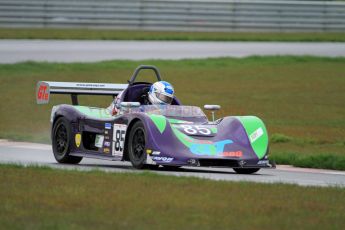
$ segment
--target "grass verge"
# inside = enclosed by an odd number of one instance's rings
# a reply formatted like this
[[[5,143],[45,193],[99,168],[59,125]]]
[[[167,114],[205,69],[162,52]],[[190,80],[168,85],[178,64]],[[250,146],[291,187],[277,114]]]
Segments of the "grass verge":
[[[203,179],[170,177],[150,173],[130,174],[118,174],[90,171],[92,172],[66,171],[34,167],[24,168],[17,166],[10,166],[0,165],[0,214],[0,225],[5,229],[154,229],[228,229],[234,226],[239,229],[345,229],[345,223],[345,190],[340,188],[301,187],[295,185],[273,184],[260,184],[244,182],[232,182],[212,181]]]
[[[345,156],[343,155],[337,155],[330,153],[321,153],[306,155],[302,155],[298,153],[280,152],[276,152],[271,155],[271,159],[279,163],[280,164],[284,164],[293,165],[298,167],[311,168],[322,168],[338,170],[345,170]]]
[[[177,97],[185,104],[201,106],[205,104],[220,104],[223,108],[217,113],[218,117],[233,115],[255,115],[263,119],[269,131],[271,142],[271,155],[280,163],[286,163],[298,166],[315,166],[315,163],[304,164],[300,162],[308,162],[326,158],[339,162],[330,164],[323,160],[318,160],[317,168],[345,169],[343,158],[345,154],[345,142],[344,138],[345,122],[345,58],[330,58],[280,56],[282,57],[253,57],[241,59],[228,58],[170,61],[153,60],[139,61],[114,61],[84,64],[78,63],[69,64],[47,63],[37,63],[31,62],[7,65],[0,65],[0,90],[2,97],[0,101],[0,138],[5,138],[49,143],[50,129],[49,119],[52,105],[71,102],[69,96],[53,95],[50,105],[35,105],[35,86],[38,80],[59,81],[100,82],[125,83],[139,64],[152,64],[160,68],[163,78],[174,85]],[[112,98],[99,96],[91,97],[82,97],[79,102],[84,105],[107,107]],[[154,81],[153,77],[148,72],[144,72],[139,78]],[[294,157],[289,157],[292,153]]]
[[[137,31],[123,30],[79,29],[55,29],[23,28],[0,28],[0,39],[71,39],[106,40],[165,40],[198,41],[287,41],[292,42],[296,41],[311,42],[345,42],[345,33],[291,33],[268,33],[258,32],[254,33],[244,32],[179,32],[157,31]]]

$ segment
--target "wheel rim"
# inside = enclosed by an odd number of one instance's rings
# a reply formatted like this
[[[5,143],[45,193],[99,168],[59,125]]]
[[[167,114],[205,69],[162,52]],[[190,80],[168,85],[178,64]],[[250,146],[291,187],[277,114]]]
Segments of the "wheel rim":
[[[56,132],[55,144],[57,152],[59,155],[63,155],[67,148],[68,140],[66,127],[62,124],[61,124],[57,127]]]
[[[142,128],[138,128],[135,132],[133,136],[133,143],[132,148],[134,157],[137,159],[139,159],[143,156],[145,148],[145,140],[144,131]]]

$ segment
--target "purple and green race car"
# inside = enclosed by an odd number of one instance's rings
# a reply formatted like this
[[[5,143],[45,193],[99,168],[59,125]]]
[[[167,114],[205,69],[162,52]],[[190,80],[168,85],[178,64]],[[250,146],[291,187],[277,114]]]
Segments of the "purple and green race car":
[[[238,173],[249,174],[257,172],[261,168],[275,168],[275,163],[268,160],[268,136],[266,128],[262,120],[254,116],[230,116],[209,121],[207,117],[199,107],[182,105],[175,96],[171,105],[144,105],[143,102],[152,83],[135,81],[139,73],[142,69],[152,69],[160,82],[161,78],[159,72],[154,66],[139,66],[127,84],[80,83],[64,82],[50,82],[42,81],[38,82],[36,96],[38,104],[44,104],[49,102],[50,94],[71,94],[72,105],[65,104],[54,106],[51,113],[51,128],[52,147],[55,159],[60,163],[78,164],[85,157],[122,161],[130,161],[135,168],[155,167],[162,166],[173,169],[184,166],[231,167]],[[78,105],[78,95],[110,95],[114,97],[123,91],[120,95],[120,112],[113,117],[107,109]],[[221,107],[216,105],[205,105],[205,110],[211,110],[212,114]]]

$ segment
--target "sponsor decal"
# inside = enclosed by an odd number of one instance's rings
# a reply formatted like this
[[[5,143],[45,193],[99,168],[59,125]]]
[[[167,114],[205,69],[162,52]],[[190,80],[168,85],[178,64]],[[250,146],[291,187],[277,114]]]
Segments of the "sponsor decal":
[[[91,83],[76,83],[76,86],[81,87],[87,87],[98,88],[102,88],[107,86],[105,84]]]
[[[122,156],[123,154],[125,138],[126,135],[127,125],[121,124],[114,124],[113,135],[113,155]]]
[[[171,162],[175,159],[171,157],[162,157],[156,156],[152,158],[154,159],[152,160],[157,161],[161,161],[167,163]]]
[[[110,148],[105,148],[104,147],[103,152],[107,154],[110,153]]]
[[[107,135],[109,134],[109,131],[107,130],[105,130],[104,134]]]
[[[242,151],[233,151],[229,152],[223,152],[223,153],[222,155],[226,157],[242,157],[243,155]]]
[[[195,143],[191,144],[190,149],[190,150],[193,154],[200,155],[219,155],[223,153],[225,145],[233,143],[233,142],[234,141],[226,139],[228,140],[218,141],[220,142],[215,142],[212,144],[203,144]]]
[[[105,141],[106,140],[110,140],[110,137],[108,136],[104,136]]]
[[[77,147],[79,148],[81,143],[81,133],[80,135],[79,133],[75,135],[75,142]]]
[[[103,146],[104,136],[102,135],[96,135],[95,142],[95,146],[99,148],[102,148]]]
[[[48,103],[49,99],[49,91],[48,84],[42,83],[38,86],[37,91],[37,103],[40,104]]]
[[[111,143],[107,141],[105,141],[104,144],[105,147],[110,147],[110,145]]]
[[[111,123],[105,123],[105,129],[111,129],[112,127]]]
[[[153,150],[152,155],[160,155],[160,152],[158,151],[154,151]]]
[[[148,155],[160,155],[160,152],[158,151],[154,151],[150,149],[147,149],[146,152]]]
[[[257,164],[262,165],[268,165],[269,163],[269,161],[267,160],[260,160],[260,162],[259,160]]]
[[[254,142],[261,137],[264,133],[262,127],[260,127],[251,134],[250,135],[250,142],[252,143]]]

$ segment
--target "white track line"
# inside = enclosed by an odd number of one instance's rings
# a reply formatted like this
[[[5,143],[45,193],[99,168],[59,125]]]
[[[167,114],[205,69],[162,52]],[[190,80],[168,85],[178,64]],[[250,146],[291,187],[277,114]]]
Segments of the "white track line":
[[[332,170],[321,169],[309,168],[302,168],[296,167],[289,165],[277,165],[277,169],[280,170],[284,171],[297,172],[315,173],[329,174],[332,175],[345,175],[345,173],[344,171]]]

